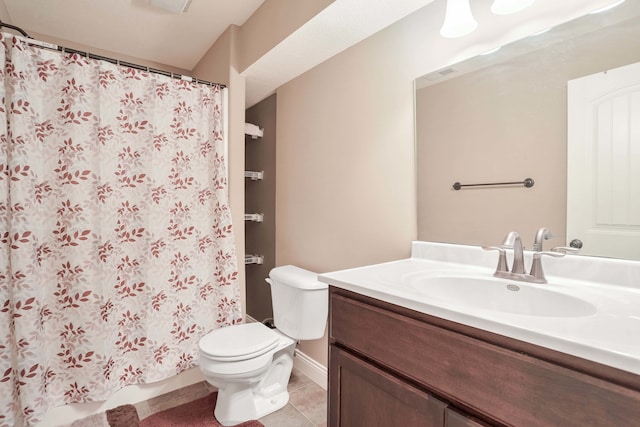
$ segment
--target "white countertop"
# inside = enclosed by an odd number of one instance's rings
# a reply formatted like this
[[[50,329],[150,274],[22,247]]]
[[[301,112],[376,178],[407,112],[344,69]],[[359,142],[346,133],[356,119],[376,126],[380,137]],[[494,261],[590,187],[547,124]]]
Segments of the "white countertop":
[[[412,258],[323,274],[319,275],[319,280],[333,286],[358,293],[420,312],[541,346],[597,362],[640,375],[640,262],[576,256],[555,259],[545,258],[543,262],[549,284],[528,284],[516,281],[504,281],[524,286],[541,287],[586,301],[596,308],[593,314],[578,316],[537,316],[491,310],[453,301],[430,298],[415,291],[415,287],[411,285],[413,278],[423,276],[452,275],[492,280],[497,260],[497,253],[484,251],[478,247],[422,242],[413,242],[412,247]],[[531,254],[527,254],[525,261],[528,269]]]

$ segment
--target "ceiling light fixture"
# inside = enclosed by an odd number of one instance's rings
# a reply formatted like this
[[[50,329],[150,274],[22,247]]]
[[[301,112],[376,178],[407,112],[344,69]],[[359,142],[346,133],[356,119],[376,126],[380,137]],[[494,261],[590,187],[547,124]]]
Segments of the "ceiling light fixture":
[[[595,14],[603,12],[611,9],[623,3],[626,0],[620,0],[611,4],[597,9],[590,12],[588,13],[592,14]]]
[[[494,0],[491,9],[492,13],[499,15],[506,15],[518,12],[532,5],[535,0]]]
[[[185,13],[188,9],[190,5],[192,0],[146,0],[151,5],[163,9],[170,12],[180,14]]]
[[[449,38],[461,37],[470,33],[476,29],[477,25],[477,21],[473,18],[470,7],[469,0],[447,0],[446,10],[444,23],[439,33],[444,37]]]

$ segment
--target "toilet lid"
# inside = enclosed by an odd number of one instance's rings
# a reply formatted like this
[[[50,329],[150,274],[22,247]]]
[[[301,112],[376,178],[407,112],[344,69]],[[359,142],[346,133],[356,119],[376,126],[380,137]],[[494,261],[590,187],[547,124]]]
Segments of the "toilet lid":
[[[279,339],[279,335],[266,326],[261,323],[256,322],[246,324],[236,325],[220,328],[213,331],[201,338],[199,345],[200,351],[205,354],[211,359],[231,361],[243,360],[261,355],[271,350],[277,346]]]

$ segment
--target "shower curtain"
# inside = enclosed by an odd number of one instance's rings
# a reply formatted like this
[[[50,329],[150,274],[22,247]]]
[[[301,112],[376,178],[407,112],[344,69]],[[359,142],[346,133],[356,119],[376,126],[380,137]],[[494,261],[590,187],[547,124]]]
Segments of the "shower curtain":
[[[75,402],[102,400],[126,385],[152,382],[170,377],[197,364],[198,338],[215,328],[241,321],[236,257],[228,198],[223,145],[221,87],[188,82],[85,57],[31,46],[21,37],[1,33],[0,140],[0,426],[33,425],[49,407]]]

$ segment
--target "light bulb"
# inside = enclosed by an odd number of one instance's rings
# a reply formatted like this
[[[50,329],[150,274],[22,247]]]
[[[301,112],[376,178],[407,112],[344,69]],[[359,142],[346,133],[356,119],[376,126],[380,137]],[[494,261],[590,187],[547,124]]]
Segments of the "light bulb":
[[[473,18],[470,7],[469,0],[447,0],[446,10],[444,23],[439,33],[444,37],[451,38],[461,37],[470,33],[477,28],[477,21]]]
[[[535,0],[494,0],[491,9],[492,13],[499,15],[506,15],[514,13],[522,10],[528,7],[533,4]]]

